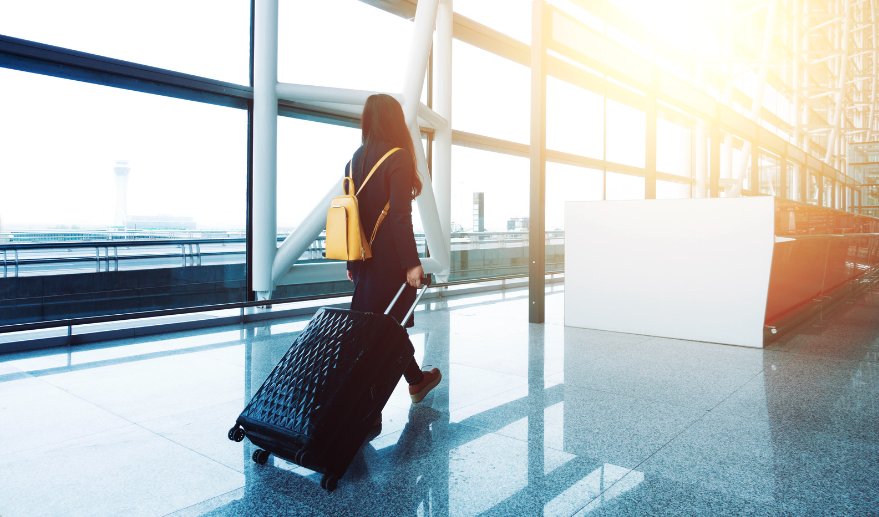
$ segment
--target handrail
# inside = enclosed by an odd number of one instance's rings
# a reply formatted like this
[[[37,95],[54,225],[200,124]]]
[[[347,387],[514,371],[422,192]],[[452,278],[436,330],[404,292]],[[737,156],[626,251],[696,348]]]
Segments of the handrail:
[[[179,245],[219,244],[232,243],[246,243],[246,238],[230,238],[216,239],[208,238],[206,239],[174,239],[152,240],[103,240],[81,241],[11,243],[0,243],[0,249],[18,250],[39,249],[53,249],[62,248],[66,249],[77,248],[112,247],[133,247]],[[279,242],[283,240],[283,236],[278,238]]]
[[[233,243],[246,243],[246,238],[211,238],[189,239],[137,239],[117,240],[113,239],[82,241],[38,242],[14,243],[0,243],[0,250],[64,249],[106,247],[142,247],[146,246],[218,244]],[[527,238],[528,234],[527,228],[522,230],[479,232],[451,232],[451,238],[477,237],[489,237],[503,235],[521,235]],[[547,236],[564,236],[564,230],[546,230]],[[322,235],[315,239],[316,243],[325,240],[325,236]],[[282,242],[287,235],[278,235],[278,242]],[[416,234],[416,237],[423,237],[423,234]]]
[[[232,309],[292,303],[325,299],[341,298],[351,296],[353,292],[327,294],[296,297],[272,300],[238,302],[169,309],[165,309],[98,316],[85,317],[6,325],[0,325],[0,334],[15,332],[93,324],[117,321],[157,317]],[[443,283],[432,284],[430,288],[437,288],[474,283],[482,283],[528,277],[527,274],[514,275],[462,280]],[[563,273],[557,272],[552,274]]]

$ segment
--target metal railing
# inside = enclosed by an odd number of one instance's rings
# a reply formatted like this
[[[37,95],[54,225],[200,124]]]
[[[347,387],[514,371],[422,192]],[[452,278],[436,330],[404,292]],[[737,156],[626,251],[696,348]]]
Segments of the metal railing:
[[[153,239],[145,237],[136,239],[120,240],[109,239],[89,241],[66,240],[61,242],[14,242],[0,243],[3,278],[111,271],[244,263],[246,252],[246,238]],[[455,232],[451,234],[451,251],[522,247],[527,246],[529,234],[520,230],[503,232]],[[319,236],[300,258],[300,262],[324,261],[325,245],[325,236]],[[546,235],[546,244],[560,244],[564,242],[564,231],[548,231]],[[424,253],[426,244],[424,234],[415,234],[419,253]],[[286,236],[280,234],[277,242],[282,242]]]

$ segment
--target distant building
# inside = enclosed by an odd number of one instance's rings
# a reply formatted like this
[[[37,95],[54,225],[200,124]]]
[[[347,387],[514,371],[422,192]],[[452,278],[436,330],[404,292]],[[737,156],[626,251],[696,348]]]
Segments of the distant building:
[[[196,230],[196,223],[193,217],[163,215],[153,216],[130,216],[126,222],[126,229],[133,230]]]
[[[529,218],[525,217],[526,218],[510,218],[507,223],[507,231],[523,230],[527,230],[529,227]]]
[[[484,219],[484,192],[475,192],[473,195],[473,221],[472,232],[485,232]]]
[[[127,213],[127,198],[128,178],[131,168],[128,163],[128,160],[116,160],[115,165],[113,168],[115,177],[116,189],[116,206],[114,220],[114,227],[123,227],[126,225]]]

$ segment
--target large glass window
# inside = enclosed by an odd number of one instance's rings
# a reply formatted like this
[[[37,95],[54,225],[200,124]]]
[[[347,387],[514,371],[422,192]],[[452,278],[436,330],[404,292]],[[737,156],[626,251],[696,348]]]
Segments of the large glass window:
[[[278,232],[286,234],[293,230],[312,210],[317,202],[331,187],[342,179],[348,162],[360,145],[361,129],[321,123],[281,116],[278,120],[278,220]]]
[[[604,159],[604,102],[603,95],[592,92],[550,76],[547,80],[547,105],[546,114],[547,148],[558,151],[599,159]]]
[[[761,151],[755,150],[755,152],[759,152],[759,193],[782,197],[784,194],[779,191],[781,175],[779,158],[773,155]]]
[[[691,196],[692,184],[657,180],[656,185],[656,199],[671,199],[690,198]]]
[[[529,162],[527,158],[479,150],[461,146],[452,146],[452,232],[451,247],[452,253],[451,280],[527,274],[527,247],[529,212]],[[480,197],[482,202],[484,231],[479,232],[477,228]]]
[[[606,108],[607,112],[606,123],[606,157],[608,161],[636,167],[645,167],[646,123],[645,112],[612,99],[608,98]]]
[[[686,177],[691,177],[692,161],[692,124],[681,112],[665,107],[658,111],[657,124],[656,166],[658,171]]]
[[[247,111],[134,92],[0,68],[0,83],[11,102],[0,104],[0,178],[0,229],[8,243],[2,244],[8,257],[17,254],[20,266],[0,280],[9,286],[0,302],[0,322],[11,323],[220,303],[245,299],[245,254],[247,143]]]
[[[811,204],[820,205],[821,203],[819,194],[822,186],[820,182],[821,178],[818,174],[812,171],[808,171],[808,184],[807,189],[808,197],[807,202]]]
[[[336,87],[383,92],[401,92],[414,24],[405,19],[356,0],[313,1],[309,0],[284,0],[279,3],[279,27],[278,76],[280,81],[301,84]]]
[[[473,231],[473,193],[484,192],[484,223],[486,231],[506,231],[510,220],[527,218],[529,214],[529,162],[527,158],[479,150],[461,146],[452,146],[452,226],[459,225],[466,231]]]
[[[606,200],[620,200],[641,199],[645,198],[645,177],[635,176],[608,171],[606,175]]]
[[[455,12],[518,40],[524,43],[530,44],[531,36],[531,20],[532,0],[455,0],[453,5]]]
[[[455,40],[453,46],[453,81],[452,126],[458,130],[528,144],[530,137],[530,69],[462,42]]]
[[[545,225],[547,230],[564,230],[565,201],[599,201],[603,199],[604,188],[603,171],[599,170],[549,162],[546,166],[546,170]]]
[[[155,0],[151,1],[119,0],[0,0],[0,34],[99,55],[244,85],[249,84],[250,2],[241,0],[212,1],[208,0]]]
[[[454,0],[454,12],[527,44],[531,43],[531,24],[532,0]],[[578,5],[575,0],[548,0],[548,3],[561,10],[569,13],[585,23],[600,31],[603,27],[602,21]]]
[[[786,191],[783,196],[792,200],[799,200],[799,183],[800,185],[799,176],[799,166],[790,162],[786,162]]]
[[[822,177],[823,184],[822,201],[822,205],[826,207],[833,207],[833,196],[834,195],[833,182],[830,178]]]

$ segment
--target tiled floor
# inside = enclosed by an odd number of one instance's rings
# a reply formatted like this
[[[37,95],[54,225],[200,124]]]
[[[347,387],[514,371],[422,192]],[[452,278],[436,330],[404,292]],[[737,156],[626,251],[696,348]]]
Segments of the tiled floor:
[[[0,516],[134,515],[459,516],[710,515],[879,515],[879,301],[865,297],[837,312],[819,328],[810,322],[763,350],[562,327],[563,292],[547,296],[547,325],[528,325],[526,291],[468,296],[430,304],[418,313],[412,338],[419,361],[441,368],[446,380],[419,406],[410,405],[404,385],[399,385],[385,410],[382,433],[365,444],[336,491],[329,495],[318,487],[319,475],[274,458],[262,467],[250,461],[251,444],[230,442],[225,435],[234,419],[307,322],[292,320],[197,331],[0,357]]]

